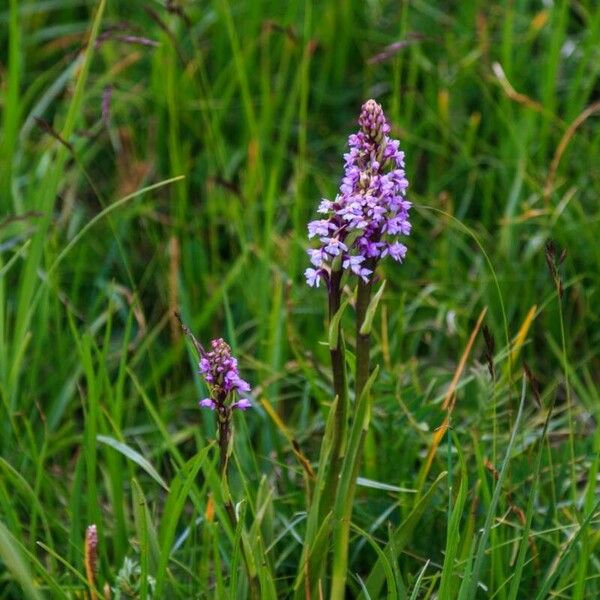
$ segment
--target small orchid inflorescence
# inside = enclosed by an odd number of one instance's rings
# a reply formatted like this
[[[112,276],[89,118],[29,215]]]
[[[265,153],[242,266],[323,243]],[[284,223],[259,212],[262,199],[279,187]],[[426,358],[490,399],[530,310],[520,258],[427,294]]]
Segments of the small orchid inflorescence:
[[[232,414],[235,409],[244,411],[252,407],[251,400],[243,398],[236,399],[239,395],[249,393],[251,389],[249,383],[240,377],[237,360],[232,354],[230,346],[220,337],[211,341],[211,348],[208,352],[194,335],[190,328],[185,325],[180,315],[177,311],[175,315],[185,334],[193,344],[199,357],[199,370],[209,389],[209,396],[199,401],[200,407],[215,411],[217,418],[217,437],[219,457],[219,474],[222,484],[220,495],[231,526],[235,531],[238,526],[238,518],[228,482],[228,471],[229,457],[233,450],[234,427]],[[257,600],[260,596],[260,587],[255,572],[250,568],[249,550],[242,537],[239,543],[247,573],[250,599]]]
[[[332,270],[344,269],[368,281],[378,260],[388,255],[400,262],[404,259],[407,247],[396,239],[400,235],[409,235],[411,230],[409,219],[410,202],[406,200],[407,181],[404,168],[404,152],[399,150],[399,141],[389,137],[390,127],[382,108],[376,101],[371,99],[363,105],[358,121],[360,128],[359,132],[350,136],[348,142],[351,151],[345,154],[345,172],[340,187],[340,191],[334,200],[322,199],[318,211],[325,216],[308,224],[308,238],[318,237],[321,246],[307,250],[314,268],[308,268],[304,273],[309,286],[319,286],[321,280],[329,281]]]
[[[210,390],[210,396],[199,401],[201,408],[217,409],[221,412],[235,409],[246,410],[252,406],[250,400],[243,398],[228,404],[234,393],[240,394],[250,392],[250,385],[240,377],[236,359],[232,356],[230,347],[221,337],[211,342],[211,351],[201,353],[199,365],[199,371],[203,376]]]

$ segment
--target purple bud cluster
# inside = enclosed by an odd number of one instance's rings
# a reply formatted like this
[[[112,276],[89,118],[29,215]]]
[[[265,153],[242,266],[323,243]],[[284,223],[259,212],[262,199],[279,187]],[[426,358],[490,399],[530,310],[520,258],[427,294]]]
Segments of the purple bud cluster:
[[[358,121],[360,128],[359,132],[349,137],[349,152],[344,155],[345,169],[339,192],[334,200],[322,199],[318,211],[323,217],[308,224],[308,238],[318,238],[320,246],[307,250],[313,267],[305,271],[306,282],[311,286],[319,286],[321,279],[328,281],[332,269],[344,269],[368,281],[376,261],[388,255],[397,262],[402,262],[408,249],[396,239],[401,235],[409,235],[411,230],[409,219],[410,202],[406,200],[407,181],[404,168],[404,153],[399,148],[399,141],[389,137],[390,127],[380,105],[372,99],[363,104]]]
[[[203,376],[211,392],[211,396],[200,401],[199,403],[201,407],[213,410],[216,408],[223,409],[227,408],[245,410],[251,407],[250,399],[242,398],[226,407],[225,402],[229,395],[236,392],[240,394],[250,392],[250,385],[240,377],[236,360],[231,354],[231,348],[222,338],[211,341],[211,350],[202,354],[199,366],[199,371]]]

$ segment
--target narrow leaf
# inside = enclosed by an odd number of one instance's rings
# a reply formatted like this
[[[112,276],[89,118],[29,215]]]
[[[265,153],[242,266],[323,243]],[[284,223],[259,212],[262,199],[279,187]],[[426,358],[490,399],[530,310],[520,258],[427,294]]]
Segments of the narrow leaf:
[[[156,597],[161,597],[167,565],[171,556],[171,551],[175,537],[176,527],[184,507],[186,499],[189,495],[199,471],[212,445],[204,448],[194,457],[178,472],[177,476],[165,505],[161,522],[159,537],[160,545],[160,560],[156,576]]]
[[[390,561],[397,561],[400,554],[410,540],[414,530],[418,523],[423,513],[428,506],[434,492],[440,483],[443,481],[447,474],[446,472],[442,472],[427,491],[422,497],[407,517],[392,534],[388,543],[384,549],[384,552]],[[370,595],[374,598],[380,598],[380,591],[385,579],[384,567],[380,559],[378,559],[372,569],[370,574],[367,579],[366,585]],[[359,599],[364,600],[365,596],[359,596]]]
[[[378,290],[371,299],[368,307],[366,312],[364,320],[361,326],[360,333],[362,335],[367,335],[371,333],[372,324],[376,313],[377,308],[383,294],[386,284],[385,279]]]
[[[462,453],[458,447],[461,470],[461,478],[458,496],[450,514],[447,535],[444,561],[439,591],[439,598],[449,598],[453,597],[453,587],[458,580],[454,575],[455,561],[460,543],[460,523],[464,510],[464,506],[467,498],[468,482],[467,470]]]
[[[490,506],[487,514],[476,555],[470,578],[469,594],[468,597],[472,599],[475,598],[478,582],[479,575],[483,563],[485,551],[495,515],[496,508],[498,504],[505,479],[507,474],[513,447],[516,440],[517,433],[522,419],[525,401],[527,378],[523,376],[522,392],[517,416],[498,478]]]
[[[409,600],[417,600],[419,596],[419,593],[421,585],[425,572],[431,562],[428,560],[420,572],[418,577],[415,583],[415,586],[412,592]],[[440,598],[444,598],[441,595]]]
[[[337,311],[331,319],[329,327],[329,344],[330,350],[335,350],[338,348],[340,328],[340,322],[344,312],[349,302],[349,298],[346,298],[342,303]]]
[[[158,483],[167,491],[169,491],[169,487],[152,464],[139,453],[126,444],[118,441],[111,437],[102,435],[97,435],[96,437],[97,441],[109,446],[121,453],[130,460],[134,462],[144,470]]]
[[[27,598],[35,600],[43,600],[43,596],[33,584],[33,577],[21,553],[20,544],[12,535],[3,523],[0,520],[0,557],[5,565],[22,588]]]

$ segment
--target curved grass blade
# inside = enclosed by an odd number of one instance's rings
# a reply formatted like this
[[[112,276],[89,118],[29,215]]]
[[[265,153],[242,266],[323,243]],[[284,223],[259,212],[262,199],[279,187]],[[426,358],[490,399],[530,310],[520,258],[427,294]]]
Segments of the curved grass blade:
[[[590,523],[592,519],[600,507],[600,501],[599,499],[581,524],[576,534],[570,540],[561,553],[559,560],[550,567],[543,580],[544,582],[539,592],[535,597],[535,600],[545,600],[548,596],[551,589],[554,583],[564,567],[567,561],[578,544],[580,538]]]
[[[33,584],[33,577],[21,553],[21,545],[0,520],[0,557],[5,565],[12,574],[21,587],[27,598],[34,600],[43,600],[44,596],[41,593]]]
[[[212,444],[205,447],[178,472],[165,505],[162,517],[159,535],[160,549],[160,559],[156,576],[156,597],[160,598],[164,584],[167,567],[171,555],[171,551],[175,537],[175,530],[186,501],[194,485],[197,476],[203,464],[212,445]]]
[[[428,560],[420,572],[418,577],[415,583],[415,586],[410,596],[409,600],[417,600],[421,585],[425,572],[429,565],[430,561]],[[441,595],[440,598],[444,598]]]
[[[522,389],[518,412],[498,478],[490,506],[487,514],[470,577],[469,589],[467,598],[475,598],[479,575],[483,564],[484,555],[490,533],[495,515],[496,508],[498,504],[506,476],[508,472],[508,467],[519,427],[522,419],[526,394],[527,381],[525,375],[523,378]]]
[[[526,518],[520,543],[519,551],[513,572],[514,573],[509,591],[508,600],[517,600],[520,582],[525,562],[525,557],[529,542],[529,535],[532,521],[536,495],[537,495],[545,441],[554,405],[553,401],[545,421],[540,439],[533,480],[531,485],[526,512]]]
[[[407,517],[390,536],[390,540],[386,546],[384,552],[389,561],[397,561],[399,556],[409,542],[413,532],[427,506],[428,506],[434,492],[438,486],[447,476],[447,472],[442,472],[423,495]],[[372,569],[366,582],[367,588],[371,597],[378,598],[384,582],[384,568],[379,558]],[[365,596],[360,595],[359,599],[364,600]]]
[[[125,457],[134,462],[150,475],[162,487],[168,492],[170,487],[167,484],[150,462],[139,453],[128,445],[108,436],[100,435],[96,436],[97,441],[109,446],[124,455]]]
[[[388,600],[399,600],[405,597],[404,595],[400,595],[397,586],[393,566],[389,558],[369,533],[360,528],[353,523],[351,528],[364,537],[369,543],[375,551],[383,569],[387,583],[387,596]],[[364,594],[366,592],[368,599],[368,590],[361,580],[361,585]]]
[[[439,598],[442,599],[454,597],[454,590],[457,580],[453,575],[455,564],[455,559],[459,549],[460,543],[460,524],[464,509],[464,506],[467,498],[468,480],[467,470],[462,452],[457,444],[461,471],[461,480],[457,498],[449,517],[444,562],[443,566],[439,591]]]

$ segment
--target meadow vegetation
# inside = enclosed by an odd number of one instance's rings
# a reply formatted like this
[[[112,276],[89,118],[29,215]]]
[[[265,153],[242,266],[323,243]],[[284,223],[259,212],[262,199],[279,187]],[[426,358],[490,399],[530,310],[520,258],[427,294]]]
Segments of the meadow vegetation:
[[[237,598],[592,599],[600,597],[599,517],[600,295],[600,8],[596,0],[454,2],[363,0],[175,0],[163,1],[9,0],[0,6],[0,598]],[[308,227],[322,198],[334,197],[343,172],[343,156],[362,104],[371,97],[381,103],[406,156],[412,229],[404,262],[381,261],[376,276],[386,282],[371,328],[369,405],[349,394],[350,425],[360,417],[365,437],[344,472],[350,494],[335,501],[339,511],[313,510],[331,459],[334,399],[326,289],[306,286]],[[224,337],[252,389],[252,409],[233,413],[234,434],[227,481],[221,476],[215,414],[197,406],[207,395],[193,342],[176,315],[203,345]],[[347,279],[342,295],[348,382],[355,382],[355,280]],[[341,544],[347,551],[347,567],[336,573]],[[348,540],[335,530],[349,514]]]

